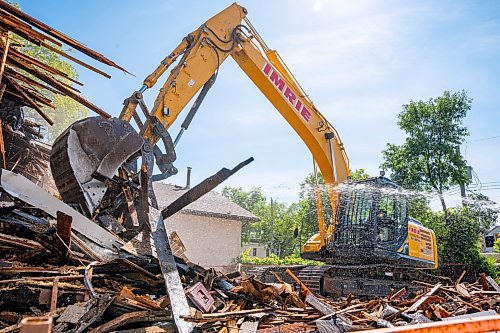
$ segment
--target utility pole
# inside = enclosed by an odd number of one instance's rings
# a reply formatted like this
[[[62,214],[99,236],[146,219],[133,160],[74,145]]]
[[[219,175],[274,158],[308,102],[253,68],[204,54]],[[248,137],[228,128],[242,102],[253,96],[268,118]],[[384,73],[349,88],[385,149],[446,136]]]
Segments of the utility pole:
[[[462,182],[460,185],[460,191],[462,203],[463,208],[465,206],[466,196],[466,191],[464,183]]]
[[[462,182],[459,184],[460,190],[460,192],[462,204],[463,208],[466,204],[466,191],[465,184],[466,183]],[[461,154],[460,150],[460,146],[457,146],[457,151],[460,155]],[[469,174],[469,168],[471,167],[467,166],[467,172],[469,176],[470,172]],[[471,179],[471,177],[468,178]]]
[[[460,190],[462,201],[462,206],[465,206],[466,202],[466,189],[464,183],[461,183],[460,186]],[[471,166],[467,166],[467,175],[469,180],[473,179],[472,178],[472,170],[473,170]]]
[[[274,254],[274,222],[273,203],[273,199],[271,196],[270,213],[270,253]]]

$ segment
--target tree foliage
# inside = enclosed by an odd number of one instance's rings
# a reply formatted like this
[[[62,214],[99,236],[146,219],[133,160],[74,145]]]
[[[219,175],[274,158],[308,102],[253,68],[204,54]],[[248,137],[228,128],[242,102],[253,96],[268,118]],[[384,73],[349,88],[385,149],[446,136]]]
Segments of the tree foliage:
[[[466,205],[474,214],[475,218],[479,224],[480,229],[482,234],[484,235],[497,223],[500,210],[499,206],[496,202],[492,201],[489,197],[481,193],[477,192],[469,192],[466,201]]]
[[[89,110],[85,107],[69,97],[42,90],[41,93],[47,98],[53,101],[54,109],[47,107],[43,107],[42,111],[55,121],[53,126],[48,126],[46,140],[51,142],[72,123],[77,120],[89,116]],[[78,79],[78,72],[74,66],[69,62],[63,59],[59,54],[44,47],[32,43],[17,35],[13,34],[12,37],[17,43],[22,45],[21,52],[40,61],[45,64],[50,66],[64,73],[74,80]],[[45,120],[34,110],[28,109],[26,116],[34,118],[41,124],[45,124]],[[62,81],[67,84],[71,84],[71,81],[58,77],[57,79]],[[14,2],[9,2],[13,5],[20,9],[19,5]],[[38,81],[38,79],[26,73],[29,76]],[[51,46],[61,49],[61,47],[56,45]],[[64,50],[70,52],[73,50]]]
[[[362,168],[361,168],[350,172],[350,179],[354,181],[366,179],[370,177],[370,175],[366,173],[364,169]]]
[[[463,125],[463,121],[471,107],[472,99],[468,97],[465,91],[452,93],[445,91],[442,96],[424,101],[412,101],[404,106],[398,118],[398,125],[407,135],[405,142],[401,145],[387,143],[387,149],[383,151],[383,162],[381,167],[391,171],[391,178],[404,187],[409,189],[424,190],[434,190],[439,194],[443,209],[446,213],[446,205],[442,195],[451,185],[468,183],[466,171],[466,163],[458,148],[468,135],[468,131]]]
[[[247,222],[242,224],[242,242],[247,243],[253,239],[260,239],[262,231],[260,227],[263,220],[266,220],[269,213],[267,206],[267,201],[260,188],[253,188],[248,191],[245,191],[241,188],[225,186],[222,191],[222,195],[228,198],[233,202],[257,216],[262,221],[250,223]],[[259,223],[259,226],[255,225]]]
[[[318,187],[321,196],[324,221],[328,223],[332,217],[332,208],[325,183],[321,173],[317,173],[317,181],[318,185],[316,185],[316,178],[313,173],[310,173],[300,185],[300,191],[299,195],[302,212],[301,230],[300,237],[303,244],[309,237],[319,232],[318,225],[318,219],[319,221],[316,199],[316,190]]]
[[[260,222],[244,223],[242,230],[242,242],[257,241],[270,247],[271,233],[271,202],[262,193],[261,188],[253,188],[249,191],[245,191],[241,188],[229,187],[224,187],[222,194],[231,200],[260,218]],[[273,247],[280,258],[290,255],[299,248],[299,242],[294,237],[294,228],[300,228],[301,213],[300,204],[294,203],[288,205],[274,200],[273,205],[273,219],[274,243]]]

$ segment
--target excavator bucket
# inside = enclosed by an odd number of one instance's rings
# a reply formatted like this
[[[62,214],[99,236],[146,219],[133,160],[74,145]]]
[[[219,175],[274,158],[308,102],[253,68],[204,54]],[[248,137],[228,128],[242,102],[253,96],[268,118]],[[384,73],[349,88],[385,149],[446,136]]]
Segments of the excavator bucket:
[[[122,164],[139,151],[143,145],[144,140],[128,122],[115,118],[105,119],[98,116],[88,118],[75,122],[62,133],[54,142],[50,158],[51,169],[56,185],[63,200],[86,215],[91,216],[102,199],[108,187],[100,180],[112,178]]]

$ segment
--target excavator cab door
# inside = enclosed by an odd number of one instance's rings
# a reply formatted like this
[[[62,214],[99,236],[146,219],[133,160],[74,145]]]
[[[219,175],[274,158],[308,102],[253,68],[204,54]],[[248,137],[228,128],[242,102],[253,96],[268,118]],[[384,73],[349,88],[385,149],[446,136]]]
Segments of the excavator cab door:
[[[406,240],[408,223],[407,212],[407,198],[401,194],[397,185],[385,177],[377,177],[361,181],[347,183],[340,191],[339,205],[337,211],[333,243],[330,247],[332,254],[330,263],[357,264],[388,262],[392,258],[397,258],[397,251]]]
[[[407,201],[406,197],[395,193],[393,194],[384,194],[380,195],[377,201],[376,222],[376,246],[381,249],[389,251],[397,251],[405,240],[407,236],[408,225],[407,206]]]

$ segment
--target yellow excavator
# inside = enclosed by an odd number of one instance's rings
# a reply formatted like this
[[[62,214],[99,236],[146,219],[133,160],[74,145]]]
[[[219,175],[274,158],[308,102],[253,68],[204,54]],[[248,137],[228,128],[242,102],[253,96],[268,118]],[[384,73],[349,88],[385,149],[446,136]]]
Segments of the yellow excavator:
[[[110,185],[127,179],[133,189],[148,186],[150,205],[156,205],[150,185],[141,183],[137,162],[140,156],[147,170],[148,182],[162,180],[178,172],[173,165],[176,159],[175,146],[191,122],[207,93],[216,80],[220,65],[231,56],[301,138],[313,155],[314,162],[323,176],[333,211],[333,218],[327,224],[324,219],[320,186],[315,189],[318,212],[318,233],[312,236],[302,247],[302,257],[325,262],[325,266],[296,268],[296,272],[313,290],[334,295],[351,293],[384,294],[392,287],[397,287],[401,278],[413,279],[420,269],[437,268],[437,251],[435,233],[408,215],[408,199],[401,188],[388,179],[382,176],[355,182],[349,180],[349,163],[343,144],[337,131],[316,108],[276,51],[269,48],[248,19],[246,8],[234,3],[211,18],[185,37],[181,42],[144,81],[142,87],[126,99],[119,118],[105,119],[101,117],[86,118],[71,125],[54,143],[51,159],[52,171],[62,198],[85,214],[105,224],[112,219],[125,219],[124,225],[138,226],[127,213],[127,202],[133,201],[134,195],[129,194],[121,208],[116,210],[118,197]],[[170,73],[160,89],[150,110],[141,97],[146,90],[152,88],[170,67]],[[169,133],[172,124],[195,96],[195,100],[185,119],[177,136],[173,140]],[[158,144],[161,140],[165,149],[163,153]],[[159,172],[153,175],[155,161]],[[130,124],[133,119],[139,132]],[[349,277],[355,277],[355,285]]]

